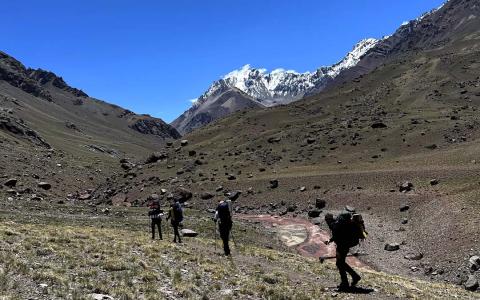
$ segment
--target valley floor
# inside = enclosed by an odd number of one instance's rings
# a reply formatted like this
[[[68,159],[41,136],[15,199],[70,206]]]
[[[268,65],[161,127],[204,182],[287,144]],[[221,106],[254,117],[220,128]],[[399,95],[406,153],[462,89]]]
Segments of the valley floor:
[[[301,256],[282,246],[271,232],[263,229],[261,224],[237,222],[234,232],[237,244],[233,248],[233,256],[230,260],[221,256],[220,242],[215,246],[213,223],[207,214],[191,210],[186,211],[185,226],[201,233],[195,238],[185,238],[182,244],[171,244],[172,233],[164,233],[164,241],[150,239],[149,220],[145,217],[146,209],[65,205],[27,202],[21,204],[2,200],[0,212],[0,299],[92,299],[93,294],[109,295],[115,299],[321,299],[335,297],[339,299],[382,299],[403,298],[426,299],[442,298],[471,299],[478,295],[467,292],[456,286],[430,282],[363,269],[361,287],[372,290],[366,294],[336,293],[335,288],[338,278],[334,263],[321,264],[315,259]]]

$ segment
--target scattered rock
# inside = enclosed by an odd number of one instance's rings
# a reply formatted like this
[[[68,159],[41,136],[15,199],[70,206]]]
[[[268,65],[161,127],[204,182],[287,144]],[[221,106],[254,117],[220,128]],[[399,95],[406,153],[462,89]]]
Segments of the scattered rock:
[[[168,158],[168,155],[165,153],[155,152],[151,154],[150,155],[146,160],[145,163],[148,164],[155,163],[160,160],[162,160]]]
[[[476,271],[480,270],[480,257],[478,256],[471,256],[469,260],[469,267],[471,271]]]
[[[347,212],[354,213],[356,212],[356,209],[354,207],[350,206],[346,205],[348,206],[345,206],[345,209]]]
[[[242,192],[240,191],[235,191],[231,192],[228,192],[226,196],[232,201],[236,201],[238,199]]]
[[[287,209],[287,212],[292,212],[296,211],[297,207],[294,203],[293,205],[289,205]]]
[[[208,192],[204,192],[200,194],[200,198],[203,200],[207,200],[213,198],[214,196],[214,195]]]
[[[196,154],[197,154],[195,150],[191,150],[188,152],[189,156],[196,156]]]
[[[373,123],[371,126],[371,128],[376,129],[383,128],[387,128],[387,125],[382,122],[375,122],[377,123]]]
[[[314,218],[310,221],[315,225],[321,225],[323,221],[322,218],[318,217]]]
[[[473,275],[469,275],[467,280],[464,284],[465,289],[471,291],[475,291],[478,289],[479,285],[477,278]]]
[[[232,174],[231,174],[229,175],[228,175],[227,179],[230,180],[236,180],[236,176]]]
[[[181,203],[183,203],[191,199],[193,195],[190,191],[184,188],[177,188],[173,194],[173,199],[180,202]]]
[[[311,218],[316,218],[320,216],[321,212],[321,210],[315,209],[314,210],[310,210],[308,213],[308,216]]]
[[[270,180],[270,188],[273,189],[277,188],[279,185],[279,183],[277,179],[272,179],[274,180]]]
[[[38,182],[38,187],[43,189],[46,190],[50,190],[51,188],[51,184],[50,184],[46,182],[40,182],[39,184]]]
[[[315,207],[318,209],[322,209],[326,207],[326,200],[325,200],[318,198],[317,198],[315,202]]]
[[[90,298],[94,300],[114,300],[114,298],[108,295],[103,294],[93,293],[94,294],[90,294]]]
[[[401,224],[406,225],[408,222],[408,218],[403,218],[401,222]]]
[[[223,186],[219,186],[216,188],[216,192],[219,192],[223,190],[224,189]]]
[[[433,186],[438,184],[440,182],[436,179],[432,179],[431,181],[430,179],[430,185]]]
[[[389,251],[396,251],[400,249],[400,244],[396,243],[389,243],[385,244],[384,250]]]
[[[305,186],[301,186],[303,187],[300,187],[300,191],[302,192],[306,191],[306,187]]]
[[[413,184],[411,182],[407,181],[403,183],[399,186],[399,191],[402,192],[408,192],[412,190],[413,188]]]
[[[404,212],[409,210],[410,208],[410,206],[408,205],[402,205],[400,208],[400,212]]]
[[[9,179],[3,184],[6,186],[10,188],[11,188],[15,187],[18,181],[17,179],[13,178]]]
[[[425,146],[426,149],[434,150],[435,149],[438,147],[436,144],[433,144]]]
[[[408,260],[412,260],[414,261],[421,260],[423,257],[423,253],[411,253],[404,256],[404,258]]]
[[[198,233],[192,230],[188,229],[182,229],[181,232],[182,236],[187,237],[195,237],[199,234]]]
[[[180,144],[182,147],[189,145],[188,144],[188,140],[182,140]]]

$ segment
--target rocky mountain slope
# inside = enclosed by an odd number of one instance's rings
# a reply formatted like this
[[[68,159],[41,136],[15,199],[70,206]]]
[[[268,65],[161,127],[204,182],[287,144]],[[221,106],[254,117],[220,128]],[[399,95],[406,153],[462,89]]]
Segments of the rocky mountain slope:
[[[217,85],[221,85],[202,97],[194,103],[192,107],[175,120],[172,124],[175,128],[179,128],[181,132],[189,132],[195,129],[203,126],[217,119],[222,118],[234,112],[248,109],[265,107],[264,105],[244,92],[234,87],[233,88],[226,85],[221,81]]]
[[[203,127],[185,136],[189,143],[174,143],[162,150],[162,159],[133,171],[136,175],[117,182],[113,187],[117,194],[127,194],[130,199],[140,199],[139,204],[144,203],[152,192],[158,192],[158,185],[166,189],[165,198],[178,197],[197,208],[211,209],[216,199],[243,191],[236,203],[236,212],[244,214],[265,214],[307,218],[318,214],[315,209],[317,199],[327,201],[325,211],[338,212],[348,203],[364,214],[370,230],[369,240],[364,246],[370,255],[364,260],[382,271],[462,284],[472,277],[480,277],[472,265],[472,257],[480,254],[477,236],[480,188],[478,184],[480,140],[480,17],[480,6],[477,1],[451,0],[439,9],[402,27],[393,35],[370,50],[355,67],[339,75],[353,80],[338,81],[325,91],[288,105],[238,112]],[[387,243],[398,243],[398,250],[392,252],[384,250]],[[112,198],[106,194],[105,201]]]
[[[117,168],[120,170],[117,159],[141,154],[145,155],[164,145],[166,140],[180,138],[179,133],[172,127],[159,119],[144,115],[139,115],[117,106],[90,97],[82,91],[67,85],[64,80],[53,73],[39,69],[35,70],[27,68],[14,58],[0,51],[0,165],[1,187],[11,195],[26,198],[46,198],[50,192],[63,198],[68,194],[94,188],[96,180],[101,180]],[[9,177],[17,180],[16,190],[2,185]],[[53,187],[47,192],[36,185],[45,180]]]
[[[228,111],[217,112],[212,109],[212,103],[216,101],[218,95],[232,89],[237,89],[243,92],[252,98],[256,102],[268,107],[292,102],[298,100],[314,91],[318,92],[325,88],[331,81],[343,71],[355,66],[358,62],[370,49],[376,45],[379,41],[374,39],[365,39],[357,44],[352,51],[345,56],[340,62],[332,66],[322,67],[314,72],[298,73],[293,71],[278,69],[268,73],[266,69],[257,69],[247,65],[238,70],[233,71],[219,80],[214,82],[205,93],[194,102],[193,106],[178,118],[172,122],[173,126],[182,133],[187,133],[193,131],[192,130],[238,110],[239,109],[232,109]],[[206,109],[210,112],[207,119],[203,114]]]

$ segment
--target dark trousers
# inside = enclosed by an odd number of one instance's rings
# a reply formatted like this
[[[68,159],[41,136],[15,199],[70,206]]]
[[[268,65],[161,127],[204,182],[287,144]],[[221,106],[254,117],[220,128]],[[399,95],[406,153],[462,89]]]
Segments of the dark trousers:
[[[232,230],[232,222],[220,222],[219,224],[219,228],[220,236],[223,242],[223,246],[225,255],[230,255],[229,239],[231,228]]]
[[[155,239],[155,226],[157,226],[158,230],[160,240],[161,239],[163,239],[162,234],[161,223],[161,219],[159,218],[152,218],[151,221],[151,225],[152,239]]]
[[[174,230],[174,242],[176,242],[177,240],[177,236],[178,238],[179,243],[180,241],[181,243],[181,238],[179,232],[179,222],[173,221],[172,220],[171,224]]]
[[[336,265],[340,274],[341,280],[341,285],[343,286],[347,286],[349,285],[348,281],[347,272],[352,278],[353,279],[358,279],[361,277],[347,264],[346,260],[349,250],[349,248],[342,247],[338,247],[338,245],[337,244],[336,255]]]

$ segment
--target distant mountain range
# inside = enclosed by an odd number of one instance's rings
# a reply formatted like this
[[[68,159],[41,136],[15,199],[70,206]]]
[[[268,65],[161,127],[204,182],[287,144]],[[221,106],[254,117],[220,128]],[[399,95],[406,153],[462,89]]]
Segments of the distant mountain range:
[[[321,91],[336,77],[343,71],[355,66],[364,55],[380,41],[371,38],[360,41],[338,64],[320,68],[313,72],[299,73],[291,70],[277,69],[269,73],[264,69],[257,69],[247,65],[238,70],[233,71],[211,85],[205,93],[196,100],[191,108],[171,123],[181,133],[187,133],[208,123],[236,111],[252,107],[272,106],[289,103],[298,100],[311,93]],[[217,103],[218,99],[225,99],[221,95],[228,91],[230,105],[227,107]]]

